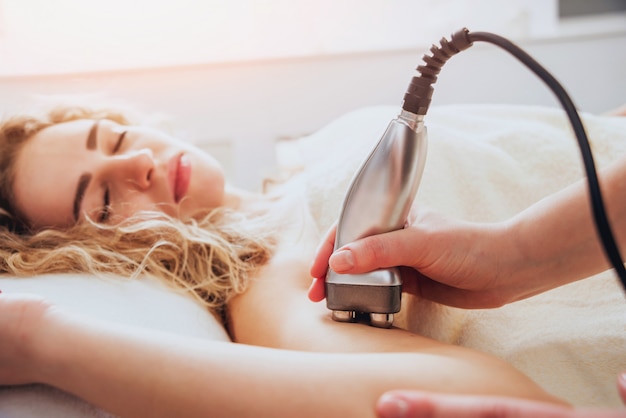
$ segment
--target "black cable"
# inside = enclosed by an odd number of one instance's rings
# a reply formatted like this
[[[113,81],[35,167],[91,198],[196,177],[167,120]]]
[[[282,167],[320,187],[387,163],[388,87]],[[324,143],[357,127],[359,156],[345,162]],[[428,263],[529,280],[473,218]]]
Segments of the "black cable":
[[[418,66],[419,75],[413,77],[404,97],[403,109],[414,114],[425,115],[430,104],[433,91],[432,85],[436,82],[438,74],[447,60],[458,53],[472,46],[473,42],[480,41],[491,43],[502,48],[514,56],[536,74],[554,93],[564,109],[570,121],[582,155],[583,163],[586,173],[593,215],[597,231],[606,255],[614,268],[626,294],[626,270],[618,249],[607,218],[593,158],[586,132],[574,104],[565,90],[555,78],[542,66],[522,49],[507,39],[493,33],[481,32],[470,32],[465,28],[454,33],[449,41],[443,37],[440,42],[440,46],[433,45],[430,50],[431,56],[425,55],[423,58],[425,65]]]
[[[567,114],[577,139],[586,173],[595,224],[606,254],[617,274],[626,293],[626,270],[618,249],[607,218],[593,158],[589,143],[585,130],[575,106],[563,87],[548,71],[529,55],[515,44],[500,36],[485,32],[468,32],[468,38],[470,42],[481,41],[495,44],[510,53],[530,69],[542,80],[546,83],[556,96]]]

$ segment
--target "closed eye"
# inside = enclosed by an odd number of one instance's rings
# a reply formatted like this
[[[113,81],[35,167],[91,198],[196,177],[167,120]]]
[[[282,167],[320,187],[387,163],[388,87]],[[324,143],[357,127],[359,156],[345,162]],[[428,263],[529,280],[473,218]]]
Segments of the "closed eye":
[[[121,147],[123,143],[126,136],[127,131],[122,131],[124,132],[121,132],[112,151],[113,154],[117,153]]]
[[[105,190],[103,198],[103,202],[104,204],[102,210],[99,215],[98,220],[100,223],[104,223],[109,219],[111,207],[110,204],[110,196],[109,189],[108,186]]]

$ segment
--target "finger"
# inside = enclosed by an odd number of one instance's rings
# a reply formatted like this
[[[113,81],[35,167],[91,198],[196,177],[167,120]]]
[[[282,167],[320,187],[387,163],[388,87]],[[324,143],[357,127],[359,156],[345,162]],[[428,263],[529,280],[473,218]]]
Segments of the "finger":
[[[348,244],[340,248],[330,257],[329,262],[332,269],[339,273],[350,273],[355,274],[362,273],[382,268],[405,265],[416,267],[411,264],[414,259],[416,249],[410,244],[410,236],[407,235],[406,229],[405,229],[367,237]]]
[[[413,282],[407,281],[403,282],[403,291],[414,294],[428,300],[449,306],[467,309],[472,309],[495,308],[503,305],[489,292],[485,291],[481,292],[453,287],[436,281],[418,273],[414,275]]]
[[[433,280],[410,267],[402,267],[401,265],[400,269],[402,280],[402,292],[410,294],[418,297],[421,299],[427,299],[444,305],[468,309],[483,307],[479,297],[474,294],[474,292],[449,286]]]
[[[319,302],[325,299],[325,281],[320,278],[314,278],[310,287],[308,291],[308,298],[313,302]]]
[[[402,278],[402,291],[416,296],[421,296],[421,292],[419,283],[423,276],[418,272],[412,268],[408,267],[400,266],[400,274]]]
[[[394,391],[381,396],[376,406],[376,412],[379,418],[396,417],[407,417],[416,418],[420,417],[437,418],[466,418],[489,417],[512,418],[528,418],[540,416],[547,418],[568,418],[576,416],[574,410],[569,408],[546,403],[529,401],[511,398],[445,395],[422,392],[404,391]]]
[[[336,232],[336,222],[327,232],[317,249],[312,263],[310,269],[310,276],[316,278],[325,278],[328,268],[328,262],[334,248]]]

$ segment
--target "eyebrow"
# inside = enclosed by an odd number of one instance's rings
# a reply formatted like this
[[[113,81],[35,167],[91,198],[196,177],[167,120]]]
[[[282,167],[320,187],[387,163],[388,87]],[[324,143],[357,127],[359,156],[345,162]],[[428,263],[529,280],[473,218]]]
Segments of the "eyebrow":
[[[78,221],[81,205],[87,188],[92,178],[91,174],[87,173],[83,173],[79,179],[75,195],[73,206],[73,216],[75,221]],[[86,144],[86,150],[95,150],[97,147],[97,135],[99,123],[99,120],[95,120],[87,135]]]
[[[79,214],[83,198],[85,194],[86,189],[92,179],[92,175],[88,173],[85,173],[80,176],[75,195],[73,206],[73,212],[74,220],[78,221]]]
[[[97,133],[99,124],[99,120],[96,120],[92,126],[88,134],[86,142],[86,149],[88,150],[92,150],[96,149],[97,145]]]

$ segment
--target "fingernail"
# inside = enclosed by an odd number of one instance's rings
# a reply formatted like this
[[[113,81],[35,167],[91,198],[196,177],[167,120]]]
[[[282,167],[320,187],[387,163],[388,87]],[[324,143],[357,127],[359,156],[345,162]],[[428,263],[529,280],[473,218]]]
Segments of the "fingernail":
[[[624,372],[618,376],[618,380],[623,384],[626,386],[626,372]]]
[[[347,250],[340,250],[332,255],[331,258],[333,269],[337,271],[343,271],[348,270],[354,267],[354,259],[351,251]]]
[[[407,417],[409,406],[407,402],[403,399],[393,395],[383,394],[379,400],[377,406],[377,410],[379,418],[403,418]]]

